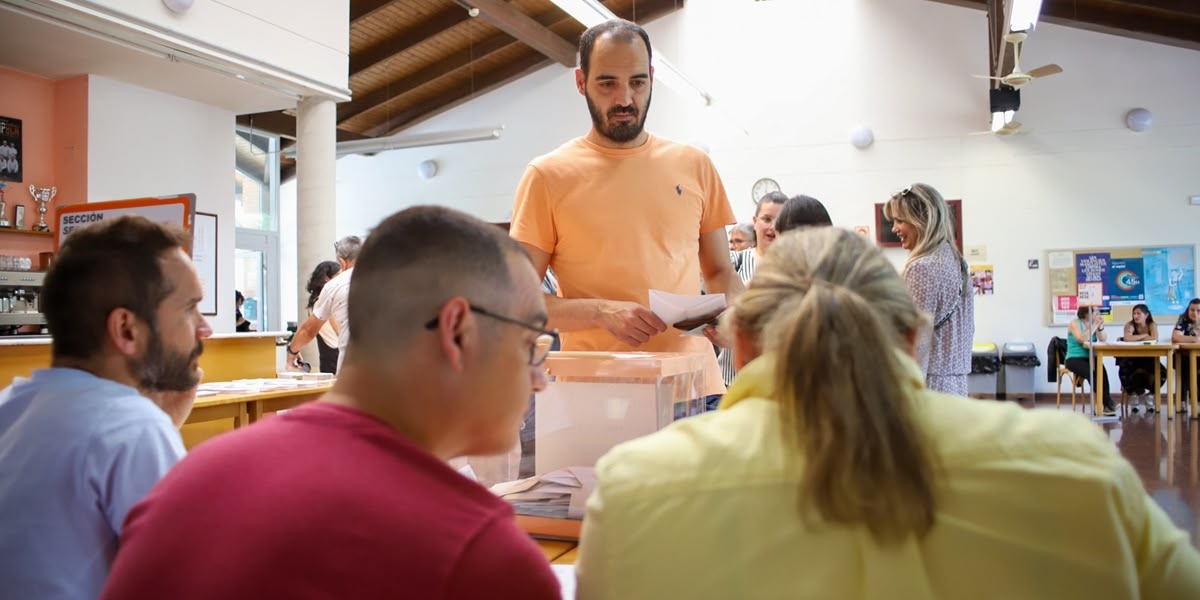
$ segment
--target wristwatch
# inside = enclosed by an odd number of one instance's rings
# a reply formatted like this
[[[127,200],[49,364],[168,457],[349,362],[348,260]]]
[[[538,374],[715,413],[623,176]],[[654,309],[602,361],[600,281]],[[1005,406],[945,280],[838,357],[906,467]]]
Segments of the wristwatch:
[[[292,350],[289,342],[289,344],[285,346],[285,351],[286,351],[288,355],[296,356],[300,355],[300,353]]]

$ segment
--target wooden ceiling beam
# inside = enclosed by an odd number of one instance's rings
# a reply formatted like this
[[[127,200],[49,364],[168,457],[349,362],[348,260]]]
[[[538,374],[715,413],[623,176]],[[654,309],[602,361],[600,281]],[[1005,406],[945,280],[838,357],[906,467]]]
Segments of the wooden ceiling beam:
[[[480,10],[480,16],[496,27],[549,58],[568,68],[574,68],[576,60],[576,46],[561,37],[505,0],[466,0],[467,3]]]
[[[1135,8],[1162,11],[1174,15],[1186,15],[1200,18],[1200,4],[1194,0],[1106,0],[1111,4],[1119,4]]]
[[[365,94],[356,95],[351,101],[339,104],[337,117],[339,125],[377,106],[459,69],[469,66],[472,62],[484,59],[494,53],[522,43],[514,37],[505,33],[498,33],[480,42],[471,45],[467,48],[432,63],[420,70]],[[539,24],[547,28],[557,27],[571,20],[570,16],[555,8],[538,15],[534,18]],[[661,4],[665,0],[655,0],[655,4]],[[465,10],[455,10],[465,15]]]
[[[422,22],[380,43],[352,54],[349,60],[349,76],[352,78],[374,65],[384,61],[457,25],[470,19],[466,11],[460,7],[452,6],[435,14]]]
[[[337,119],[340,124],[396,97],[414,90],[447,74],[469,65],[473,62],[510,47],[521,42],[511,36],[501,33],[489,38],[480,43],[439,60],[401,79],[369,93],[357,96],[352,101],[338,104]]]
[[[355,21],[360,19],[392,3],[395,0],[350,0],[350,7],[349,18],[351,25]]]
[[[401,111],[365,132],[370,137],[393,135],[405,128],[432,117],[512,81],[531,71],[547,64],[545,59],[535,54],[528,58],[477,77],[473,86],[469,83],[459,85],[428,101]],[[620,18],[633,19],[632,9],[637,8],[637,23],[646,23],[675,10],[683,1],[669,0],[636,0],[635,5],[617,13]],[[559,12],[559,21],[548,26],[554,26],[571,17]],[[547,15],[540,15],[539,20],[544,23]]]
[[[1111,3],[1107,2],[1064,0],[1044,0],[1041,15],[1042,21],[1071,27],[1196,50],[1200,50],[1200,17],[1190,17],[1183,13],[1169,13],[1159,9],[1146,7],[1132,2]]]
[[[414,124],[416,121],[428,118],[484,94],[529,72],[547,65],[551,61],[541,54],[534,52],[523,58],[509,63],[493,71],[483,74],[472,81],[462,83],[420,104],[408,108],[364,132],[371,137],[378,137],[394,134],[404,127]]]
[[[1043,0],[1040,21],[1064,26],[1195,50],[1200,50],[1200,12],[1200,4],[1192,0]],[[989,0],[930,0],[939,3],[986,10]]]

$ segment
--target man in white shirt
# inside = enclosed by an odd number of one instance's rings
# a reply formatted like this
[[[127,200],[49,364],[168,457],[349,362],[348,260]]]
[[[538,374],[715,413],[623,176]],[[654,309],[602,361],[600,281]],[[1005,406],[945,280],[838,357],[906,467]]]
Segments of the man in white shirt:
[[[198,308],[203,289],[185,249],[191,245],[185,232],[138,217],[124,217],[79,229],[67,238],[45,280],[40,301],[52,339],[50,368],[35,370],[30,378],[18,378],[0,393],[0,515],[0,595],[6,598],[89,599],[99,596],[118,546],[118,536],[127,513],[185,453],[178,429],[190,412],[201,375],[198,360],[211,329]]]
[[[288,359],[287,364],[289,369],[299,367],[299,349],[310,343],[318,333],[323,325],[332,318],[337,325],[338,333],[338,365],[339,371],[345,355],[345,349],[350,339],[350,326],[347,309],[350,285],[353,269],[362,245],[362,240],[357,236],[347,236],[336,242],[334,246],[341,272],[325,285],[309,316],[296,332],[286,348]]]

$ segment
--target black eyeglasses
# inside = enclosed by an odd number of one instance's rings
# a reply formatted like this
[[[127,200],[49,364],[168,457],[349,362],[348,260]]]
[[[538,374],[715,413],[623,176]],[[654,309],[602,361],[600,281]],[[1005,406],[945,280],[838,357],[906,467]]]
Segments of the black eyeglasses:
[[[535,367],[540,365],[545,361],[555,342],[559,340],[559,332],[534,325],[509,317],[494,313],[473,305],[469,305],[469,311],[533,331],[540,334],[530,348],[529,355],[529,366]],[[430,330],[437,329],[439,318],[435,317],[424,324],[425,329]]]

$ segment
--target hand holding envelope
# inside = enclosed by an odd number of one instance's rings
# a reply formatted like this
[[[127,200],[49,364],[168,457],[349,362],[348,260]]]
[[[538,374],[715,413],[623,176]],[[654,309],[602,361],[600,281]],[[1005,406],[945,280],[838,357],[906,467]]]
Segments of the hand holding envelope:
[[[649,299],[650,309],[666,323],[683,330],[689,335],[704,335],[704,330],[707,326],[716,325],[718,316],[726,309],[725,294],[700,294],[690,295],[674,294],[658,290],[650,290]]]

